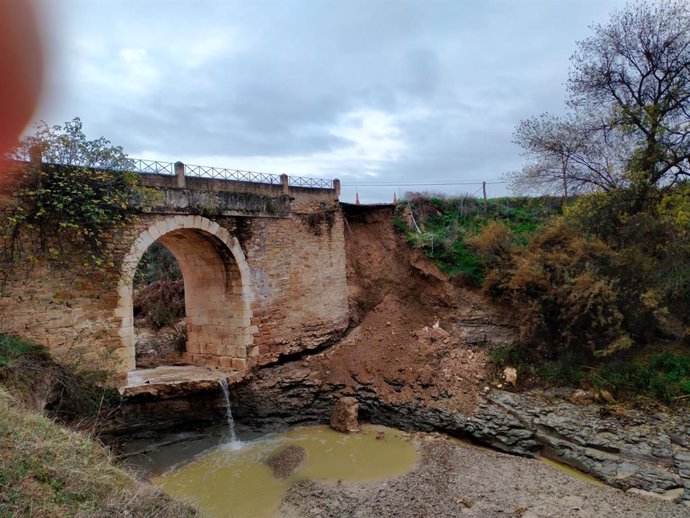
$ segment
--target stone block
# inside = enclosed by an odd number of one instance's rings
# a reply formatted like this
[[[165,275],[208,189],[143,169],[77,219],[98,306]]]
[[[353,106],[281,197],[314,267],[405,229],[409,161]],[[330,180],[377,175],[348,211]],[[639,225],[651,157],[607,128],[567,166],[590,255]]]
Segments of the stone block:
[[[245,371],[247,367],[247,360],[243,358],[233,358],[232,361],[232,368],[239,371]]]

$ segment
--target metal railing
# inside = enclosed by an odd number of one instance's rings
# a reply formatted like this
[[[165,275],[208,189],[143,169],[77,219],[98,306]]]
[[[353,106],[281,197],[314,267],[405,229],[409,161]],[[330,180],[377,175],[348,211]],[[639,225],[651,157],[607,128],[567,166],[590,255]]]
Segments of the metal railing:
[[[127,158],[116,164],[90,164],[85,166],[115,171],[174,176],[195,177],[274,185],[283,185],[306,188],[336,189],[336,182],[330,179],[283,175],[218,167],[187,164],[180,162],[167,162],[135,158]],[[33,162],[30,150],[25,157],[21,156],[24,160]],[[37,161],[41,163],[40,150]]]
[[[265,173],[223,168],[185,164],[185,176],[248,182],[277,185],[281,185],[281,175]]]
[[[132,158],[128,158],[127,163],[113,169],[120,171],[136,172],[144,174],[175,175],[175,164],[171,162],[165,162]]]
[[[301,187],[314,188],[324,188],[329,189],[333,188],[333,181],[329,179],[319,178],[304,177],[294,176],[289,176],[288,183],[289,186]]]
[[[181,164],[184,169],[184,176],[245,182],[276,185],[282,185],[282,175],[252,171],[188,164]],[[145,174],[176,175],[176,163],[131,158],[128,165],[117,170],[125,170]],[[333,189],[334,184],[332,179],[295,176],[288,176],[288,185],[294,187]]]

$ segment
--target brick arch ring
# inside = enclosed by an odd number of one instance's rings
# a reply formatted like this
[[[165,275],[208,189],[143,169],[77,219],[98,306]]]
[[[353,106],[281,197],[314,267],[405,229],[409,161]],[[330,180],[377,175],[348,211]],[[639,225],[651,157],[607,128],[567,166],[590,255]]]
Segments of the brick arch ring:
[[[251,326],[251,307],[252,297],[250,269],[238,240],[224,228],[209,219],[199,216],[173,216],[157,222],[144,231],[136,238],[122,263],[118,292],[119,300],[114,316],[121,320],[118,334],[122,343],[118,351],[119,362],[118,371],[123,374],[136,368],[133,311],[133,282],[136,269],[145,251],[157,240],[164,245],[176,258],[184,279],[187,338],[185,357],[189,364],[221,368],[225,370],[244,370],[247,366],[247,359],[251,354],[252,336],[257,329]]]

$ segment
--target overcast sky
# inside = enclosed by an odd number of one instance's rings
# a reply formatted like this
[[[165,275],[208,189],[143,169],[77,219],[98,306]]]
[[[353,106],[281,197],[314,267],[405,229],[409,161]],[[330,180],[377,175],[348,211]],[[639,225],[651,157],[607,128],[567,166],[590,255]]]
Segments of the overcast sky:
[[[623,0],[341,0],[211,1],[195,0],[44,0],[42,12],[50,55],[45,96],[36,118],[52,124],[80,117],[90,138],[104,136],[134,157],[319,177],[340,178],[344,186],[341,201],[353,201],[356,187],[363,202],[392,201],[393,192],[434,191],[456,194],[480,192],[482,180],[490,182],[521,166],[520,149],[510,141],[518,120],[545,112],[562,112],[569,60],[577,41],[589,36],[592,23],[605,23],[611,10],[624,6]],[[477,182],[472,185],[404,185],[425,182]],[[489,184],[489,196],[506,194],[503,184]]]

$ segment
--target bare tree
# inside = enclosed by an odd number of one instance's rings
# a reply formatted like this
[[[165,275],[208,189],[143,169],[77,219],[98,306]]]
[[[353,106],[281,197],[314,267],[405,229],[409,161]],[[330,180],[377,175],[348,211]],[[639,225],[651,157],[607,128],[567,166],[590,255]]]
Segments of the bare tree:
[[[642,202],[651,188],[667,187],[690,175],[690,4],[685,0],[663,0],[658,3],[637,2],[613,13],[608,24],[593,26],[593,36],[576,44],[578,49],[571,59],[571,70],[568,85],[570,115],[563,119],[545,116],[521,122],[516,131],[516,141],[525,149],[530,161],[522,171],[513,175],[515,182],[553,187],[559,182],[563,191],[598,189],[606,190],[622,186],[635,186]]]
[[[543,115],[521,121],[514,134],[514,142],[521,146],[528,161],[521,171],[510,173],[514,189],[528,192],[533,191],[552,194],[561,193],[565,199],[570,195],[595,190],[610,190],[624,185],[625,181],[623,173],[626,152],[624,142],[614,142],[615,136],[606,125],[591,118],[587,120],[573,118],[560,118],[544,114]]]

